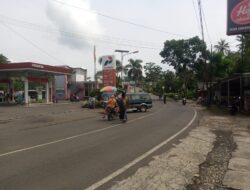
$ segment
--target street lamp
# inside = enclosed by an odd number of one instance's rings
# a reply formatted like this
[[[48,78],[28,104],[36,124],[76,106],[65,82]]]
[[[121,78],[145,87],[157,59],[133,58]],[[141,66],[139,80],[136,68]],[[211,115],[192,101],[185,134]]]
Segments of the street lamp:
[[[130,52],[127,50],[115,50],[115,52],[117,52],[121,53],[121,65],[123,69],[123,62],[124,56],[131,54],[134,54],[140,52],[138,51]],[[123,70],[121,73],[121,79],[123,79]]]

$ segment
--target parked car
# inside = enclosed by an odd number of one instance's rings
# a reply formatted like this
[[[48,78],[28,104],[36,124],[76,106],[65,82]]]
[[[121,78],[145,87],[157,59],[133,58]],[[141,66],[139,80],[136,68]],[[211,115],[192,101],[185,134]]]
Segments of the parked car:
[[[137,111],[146,112],[148,108],[149,109],[152,108],[152,101],[151,96],[147,93],[127,93],[128,100],[129,104],[128,110]]]

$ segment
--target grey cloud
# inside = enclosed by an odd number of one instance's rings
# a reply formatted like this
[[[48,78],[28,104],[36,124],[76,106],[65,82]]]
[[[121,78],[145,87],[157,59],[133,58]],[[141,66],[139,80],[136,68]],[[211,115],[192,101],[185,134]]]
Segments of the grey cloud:
[[[89,47],[91,39],[90,35],[94,33],[99,34],[101,33],[101,29],[100,29],[96,15],[87,12],[81,11],[83,10],[73,8],[64,4],[63,5],[59,3],[51,1],[48,2],[46,13],[48,17],[52,22],[59,30],[59,35],[58,39],[60,43],[69,47],[77,49],[82,48]],[[90,8],[88,0],[78,0],[78,5],[76,6],[82,7],[88,9]],[[69,3],[73,4],[73,1],[69,1]]]

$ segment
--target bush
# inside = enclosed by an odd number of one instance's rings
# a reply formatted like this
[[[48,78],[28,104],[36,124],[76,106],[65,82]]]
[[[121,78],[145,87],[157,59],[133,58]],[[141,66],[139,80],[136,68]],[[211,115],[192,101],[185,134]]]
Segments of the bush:
[[[95,103],[95,108],[102,108],[101,103],[101,101],[96,100]],[[89,101],[83,101],[82,106],[82,108],[89,108]]]
[[[175,100],[179,99],[179,97],[178,93],[167,93],[166,96]]]
[[[196,90],[189,90],[187,93],[187,97],[188,99],[192,99],[196,97],[197,97],[197,95]]]

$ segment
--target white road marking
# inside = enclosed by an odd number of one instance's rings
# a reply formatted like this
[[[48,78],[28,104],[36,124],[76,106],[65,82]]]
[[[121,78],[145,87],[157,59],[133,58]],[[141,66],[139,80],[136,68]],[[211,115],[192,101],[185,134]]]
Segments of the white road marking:
[[[94,134],[100,132],[114,128],[121,125],[124,125],[124,123],[118,123],[120,124],[112,125],[112,126],[88,132],[76,135],[61,139],[54,141],[49,142],[37,145],[25,148],[12,151],[6,153],[0,154],[0,157],[2,157],[25,151],[42,147],[58,143],[65,141],[71,140],[77,138],[84,136],[91,135],[89,134]],[[142,119],[150,116],[154,114],[148,114],[148,115],[143,116],[129,121],[128,123],[134,122],[134,121]],[[157,113],[153,113],[155,114]]]
[[[128,169],[136,164],[147,157],[151,154],[153,153],[168,143],[182,133],[189,128],[194,121],[197,116],[197,113],[194,109],[194,115],[191,121],[181,130],[169,138],[153,148],[139,157],[134,160],[123,167],[119,169],[110,175],[97,182],[85,189],[86,190],[94,190],[106,183],[112,179],[116,177],[124,172]]]

